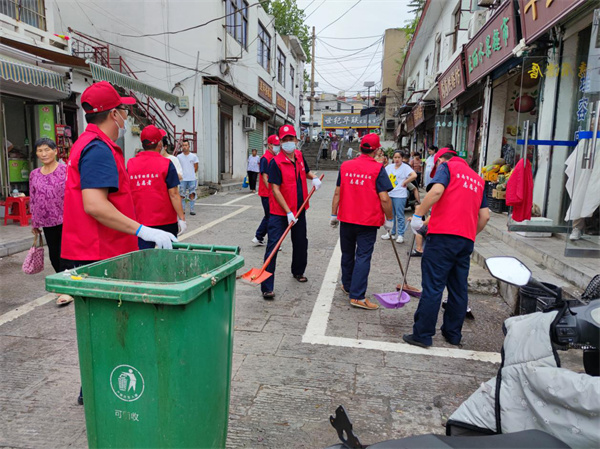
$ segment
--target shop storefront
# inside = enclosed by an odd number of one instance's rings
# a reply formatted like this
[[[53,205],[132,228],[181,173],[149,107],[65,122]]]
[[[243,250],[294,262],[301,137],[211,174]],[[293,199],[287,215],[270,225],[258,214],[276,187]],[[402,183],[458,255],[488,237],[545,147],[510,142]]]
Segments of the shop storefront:
[[[36,140],[42,137],[47,137],[59,143],[59,154],[65,161],[72,143],[77,134],[76,106],[69,99],[71,93],[65,75],[33,65],[5,56],[0,56],[0,142],[2,142],[2,150],[0,160],[0,170],[2,189],[0,197],[4,198],[16,191],[29,194],[29,173],[39,165],[33,145]]]

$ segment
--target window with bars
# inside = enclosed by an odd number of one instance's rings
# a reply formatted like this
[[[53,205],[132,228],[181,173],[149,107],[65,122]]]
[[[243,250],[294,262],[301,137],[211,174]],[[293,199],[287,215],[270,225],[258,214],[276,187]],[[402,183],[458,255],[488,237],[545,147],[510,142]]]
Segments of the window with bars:
[[[271,37],[268,33],[264,26],[259,22],[258,27],[258,45],[257,60],[260,65],[268,72],[270,72],[271,52]]]
[[[294,93],[295,71],[292,65],[290,65],[289,70],[290,79],[289,92],[293,95]]]
[[[226,22],[227,32],[233,37],[245,48],[247,48],[248,13],[248,3],[244,0],[226,0]]]
[[[278,48],[277,51],[277,74],[278,82],[284,87],[285,87],[286,75],[286,58],[284,54],[280,48]]]
[[[27,24],[46,31],[46,26],[45,7],[44,0],[0,0],[0,13]]]

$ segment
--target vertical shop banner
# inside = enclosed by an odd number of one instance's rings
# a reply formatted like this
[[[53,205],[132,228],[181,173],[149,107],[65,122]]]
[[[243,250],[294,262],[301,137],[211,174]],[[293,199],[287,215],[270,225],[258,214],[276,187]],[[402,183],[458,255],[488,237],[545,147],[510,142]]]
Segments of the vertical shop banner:
[[[294,105],[290,102],[288,102],[287,105],[287,112],[288,116],[294,119],[295,119],[296,113],[296,109]]]
[[[258,81],[258,93],[259,97],[260,97],[272,104],[273,100],[273,90],[270,84],[269,84],[261,78],[259,76]]]
[[[442,75],[438,82],[438,86],[440,101],[440,107],[443,108],[456,98],[457,96],[466,91],[466,88],[463,59],[463,55],[461,53],[456,59]]]
[[[421,104],[419,104],[414,108],[412,112],[413,118],[414,127],[416,128],[417,127],[423,123],[425,119],[425,106]]]
[[[37,105],[38,126],[38,134],[39,138],[46,137],[56,141],[55,130],[55,105]]]
[[[506,0],[498,9],[494,15],[472,39],[464,48],[467,82],[467,86],[471,85],[489,73],[512,56],[512,50],[517,45],[516,23],[515,12],[512,1]]]
[[[284,97],[277,93],[276,96],[276,103],[277,109],[278,109],[285,114],[287,111],[287,103]]]
[[[528,44],[542,34],[548,30],[573,10],[586,2],[586,0],[523,0],[519,0],[520,18],[523,37]]]

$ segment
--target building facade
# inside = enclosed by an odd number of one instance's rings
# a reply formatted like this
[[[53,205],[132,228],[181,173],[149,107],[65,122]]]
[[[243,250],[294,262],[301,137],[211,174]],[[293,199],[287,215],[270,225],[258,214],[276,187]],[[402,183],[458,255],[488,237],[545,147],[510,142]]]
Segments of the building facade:
[[[382,60],[381,62],[382,74],[382,79],[381,94],[379,103],[383,117],[381,135],[382,140],[387,141],[394,141],[394,133],[399,123],[399,109],[403,102],[403,92],[399,90],[396,81],[400,68],[400,62],[405,54],[407,42],[407,38],[406,31],[402,29],[387,29],[384,34]]]

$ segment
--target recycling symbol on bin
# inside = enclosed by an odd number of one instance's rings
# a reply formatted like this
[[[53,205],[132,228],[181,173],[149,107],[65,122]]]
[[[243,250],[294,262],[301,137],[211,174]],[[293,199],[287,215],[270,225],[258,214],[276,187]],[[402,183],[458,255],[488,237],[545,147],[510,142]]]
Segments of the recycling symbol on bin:
[[[132,402],[140,398],[144,391],[145,386],[143,376],[135,367],[128,365],[119,365],[112,370],[110,377],[110,382],[113,393],[120,399],[126,402]]]

